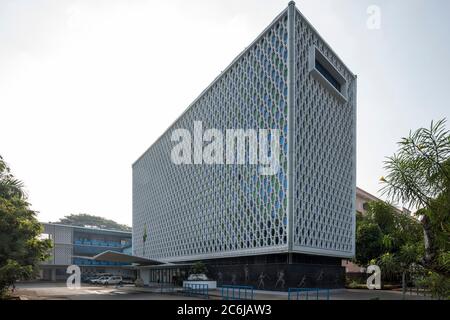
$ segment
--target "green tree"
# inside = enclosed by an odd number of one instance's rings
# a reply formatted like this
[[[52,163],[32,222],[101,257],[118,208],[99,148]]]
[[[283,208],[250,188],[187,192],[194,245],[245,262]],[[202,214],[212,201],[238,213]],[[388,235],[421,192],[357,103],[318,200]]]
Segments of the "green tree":
[[[68,225],[84,227],[94,227],[104,229],[124,231],[132,231],[131,227],[123,224],[120,224],[112,220],[101,217],[88,214],[71,214],[66,216],[58,221],[57,223]]]
[[[416,215],[420,220],[424,236],[422,264],[430,273],[430,284],[448,283],[448,281],[434,281],[439,278],[446,279],[450,278],[450,269],[447,262],[450,250],[450,132],[445,129],[446,120],[441,120],[436,123],[432,122],[430,128],[421,128],[411,133],[399,142],[399,149],[397,153],[387,159],[385,163],[387,175],[380,180],[384,183],[383,192],[394,202],[399,202],[417,209]],[[436,292],[441,296],[443,290],[436,288]],[[449,291],[445,296],[450,296]]]
[[[408,273],[411,274],[414,267],[420,260],[421,253],[420,249],[423,245],[423,237],[419,221],[398,211],[391,205],[382,201],[375,201],[368,203],[368,211],[364,215],[358,214],[357,219],[356,242],[356,250],[355,261],[361,265],[377,264],[381,268],[383,281],[398,281],[400,274],[404,293],[406,289],[406,277]]]
[[[420,248],[423,243],[423,237],[419,221],[415,219],[397,211],[392,205],[382,201],[369,202],[367,211],[364,215],[358,214],[356,236],[356,254],[355,259],[358,264],[367,265],[374,263],[378,264],[383,270],[383,275],[385,279],[393,279],[395,275],[401,272],[405,272],[412,264],[418,262],[420,254]]]
[[[205,274],[207,272],[207,268],[205,264],[203,262],[199,261],[195,263],[194,263],[191,268],[190,273],[193,274]]]
[[[6,199],[18,198],[21,199],[25,198],[26,196],[23,190],[23,183],[12,175],[10,169],[2,157],[0,155],[0,196]]]
[[[52,245],[50,240],[41,240],[39,237],[43,231],[41,224],[37,221],[35,212],[29,209],[29,205],[24,191],[22,182],[18,180],[11,174],[10,169],[0,155],[0,298],[6,293],[7,288],[19,279],[28,279],[32,278],[36,275],[38,263],[47,259],[49,250]]]
[[[360,219],[362,220],[358,220],[356,234],[356,252],[355,259],[358,264],[363,265],[368,265],[371,260],[375,258],[380,256],[383,252],[383,248],[382,241],[383,235],[380,228],[377,224],[371,222],[364,219]]]

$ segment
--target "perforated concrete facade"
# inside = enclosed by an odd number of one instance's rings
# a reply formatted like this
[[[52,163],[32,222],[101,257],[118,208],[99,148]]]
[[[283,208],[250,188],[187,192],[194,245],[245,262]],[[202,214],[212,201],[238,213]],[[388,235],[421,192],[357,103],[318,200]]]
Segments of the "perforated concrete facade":
[[[169,262],[285,252],[297,252],[338,256],[352,256],[354,252],[354,227],[356,78],[332,52],[295,8],[291,4],[190,106],[187,110],[133,165],[133,254]],[[228,129],[280,129],[280,170],[275,176],[264,176],[259,174],[257,165],[174,165],[170,157],[174,143],[170,141],[173,130],[183,128],[192,131],[194,121],[202,121],[205,128]],[[341,97],[311,75],[311,49],[315,46],[326,56],[346,80]]]
[[[356,110],[356,78],[345,66],[300,13],[297,11],[295,17],[295,73],[295,89],[293,143],[294,154],[293,159],[293,249],[297,251],[339,256],[354,255],[355,200]],[[343,79],[342,92],[337,92],[321,83],[319,78],[311,75],[312,50],[317,50],[335,69]]]

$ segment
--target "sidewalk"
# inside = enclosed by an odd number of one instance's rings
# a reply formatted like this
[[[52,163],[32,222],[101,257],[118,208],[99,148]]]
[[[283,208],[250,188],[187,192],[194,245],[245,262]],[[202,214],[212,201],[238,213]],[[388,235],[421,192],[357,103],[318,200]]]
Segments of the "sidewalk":
[[[386,290],[351,289],[332,289],[330,292],[330,300],[403,300],[402,291]],[[153,287],[123,287],[120,289],[140,292],[162,294],[171,294],[179,296],[181,300],[185,296],[181,293],[182,289],[180,286],[172,289]],[[254,300],[288,300],[288,292],[274,291],[254,290]],[[406,293],[405,300],[432,300],[430,296],[425,296]],[[221,300],[222,298],[220,289],[209,290],[209,299],[216,300]],[[317,300],[315,293],[310,293],[307,300]],[[319,300],[326,300],[326,296],[322,291],[319,295]],[[306,300],[306,294],[302,293],[299,300]]]

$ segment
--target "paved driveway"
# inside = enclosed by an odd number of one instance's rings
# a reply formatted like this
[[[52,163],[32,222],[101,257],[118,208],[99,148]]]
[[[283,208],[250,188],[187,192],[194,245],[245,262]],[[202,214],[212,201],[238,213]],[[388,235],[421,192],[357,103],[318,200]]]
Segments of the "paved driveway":
[[[20,296],[22,299],[37,300],[176,300],[185,298],[191,300],[191,297],[180,297],[180,296],[148,292],[143,292],[134,290],[134,287],[125,286],[117,288],[113,286],[109,287],[100,286],[84,285],[79,289],[70,289],[66,287],[65,283],[21,283],[16,285],[16,294]]]
[[[17,292],[23,299],[52,300],[198,300],[198,298],[185,296],[181,295],[160,293],[156,290],[137,288],[131,285],[116,288],[112,286],[111,287],[84,285],[79,289],[70,289],[66,287],[65,283],[50,283],[38,282],[36,283],[21,283],[16,286]],[[340,290],[331,290],[330,297],[331,300],[370,300],[374,299],[385,300],[402,300],[402,295],[400,291],[372,290],[342,289]],[[255,291],[255,300],[287,300],[287,294],[283,292]],[[406,294],[406,300],[428,300],[431,298],[420,296]],[[212,299],[220,299],[220,292],[218,290],[210,292]],[[314,300],[315,296],[311,294],[310,298]],[[322,294],[319,299],[325,299]],[[302,300],[305,300],[303,295]]]

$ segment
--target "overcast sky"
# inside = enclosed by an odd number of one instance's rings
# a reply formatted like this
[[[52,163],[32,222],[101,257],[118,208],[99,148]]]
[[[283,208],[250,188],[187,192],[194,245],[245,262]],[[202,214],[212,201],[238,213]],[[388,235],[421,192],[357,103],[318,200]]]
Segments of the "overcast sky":
[[[13,173],[25,182],[30,201],[42,221],[55,221],[69,213],[88,213],[113,219],[121,223],[131,224],[131,165],[167,128],[201,92],[288,4],[287,0],[248,0],[94,1],[15,1],[0,0],[0,153],[12,167]],[[396,142],[411,129],[429,125],[430,121],[450,116],[450,37],[450,1],[388,0],[301,0],[297,5],[358,78],[358,186],[374,194],[378,193],[384,157],[396,151]],[[367,7],[374,4],[381,8],[381,30],[367,29]]]

